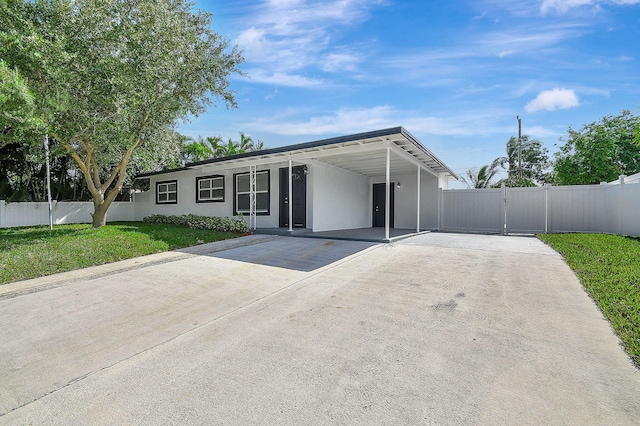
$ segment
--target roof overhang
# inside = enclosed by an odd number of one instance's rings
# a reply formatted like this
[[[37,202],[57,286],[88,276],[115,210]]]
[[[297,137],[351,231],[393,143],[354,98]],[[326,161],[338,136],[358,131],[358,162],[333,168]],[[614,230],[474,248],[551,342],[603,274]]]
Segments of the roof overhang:
[[[188,164],[184,167],[173,171],[192,169],[212,170],[221,170],[256,165],[262,165],[286,162],[290,160],[297,162],[314,161],[321,162],[362,175],[372,177],[384,174],[386,167],[387,150],[390,152],[390,170],[395,174],[413,173],[419,168],[431,174],[458,179],[457,175],[412,135],[402,127],[398,127],[356,134],[277,148],[245,153],[232,156],[207,160]],[[143,177],[159,173],[145,173],[136,177]]]

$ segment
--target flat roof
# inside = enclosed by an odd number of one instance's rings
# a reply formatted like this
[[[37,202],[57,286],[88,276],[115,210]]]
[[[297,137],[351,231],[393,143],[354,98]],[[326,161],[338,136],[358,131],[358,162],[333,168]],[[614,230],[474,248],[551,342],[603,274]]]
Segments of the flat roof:
[[[209,159],[186,164],[182,167],[163,171],[143,173],[134,176],[137,178],[186,170],[219,163],[230,162],[257,157],[268,158],[266,157],[280,156],[286,153],[309,153],[312,158],[312,152],[317,152],[319,148],[323,148],[335,146],[339,147],[354,143],[364,147],[369,143],[383,141],[391,141],[417,161],[436,172],[447,174],[454,178],[459,179],[456,174],[403,127],[390,128],[324,139],[303,143],[256,151],[247,152],[230,156]],[[351,168],[342,161],[341,165],[335,164],[340,167]],[[365,174],[367,170],[353,170]],[[339,152],[336,152],[335,160],[339,159]]]

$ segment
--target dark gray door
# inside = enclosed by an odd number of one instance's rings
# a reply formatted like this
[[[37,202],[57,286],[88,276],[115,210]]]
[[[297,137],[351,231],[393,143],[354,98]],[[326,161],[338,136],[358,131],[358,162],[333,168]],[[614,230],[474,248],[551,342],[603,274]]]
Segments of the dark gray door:
[[[385,206],[386,202],[385,191],[386,183],[373,184],[373,227],[385,227]],[[390,227],[394,227],[394,190],[395,186],[393,182],[391,182],[389,191],[390,197],[390,216],[389,221]]]
[[[304,172],[304,166],[296,166],[292,168],[292,180],[293,202],[292,210],[293,220],[293,227],[306,227],[306,175]],[[280,168],[279,181],[280,191],[279,227],[289,227],[288,219],[289,213],[288,209],[289,199],[289,168]]]

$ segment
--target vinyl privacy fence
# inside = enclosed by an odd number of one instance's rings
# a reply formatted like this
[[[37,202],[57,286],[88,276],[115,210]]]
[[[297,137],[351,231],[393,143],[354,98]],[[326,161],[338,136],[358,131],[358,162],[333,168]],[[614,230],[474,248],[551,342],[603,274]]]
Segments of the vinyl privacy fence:
[[[626,184],[622,180],[617,184],[523,188],[513,188],[457,190],[440,190],[440,198],[439,229],[445,231],[505,233],[555,233],[570,232],[607,233],[636,236],[640,236],[640,184]]]
[[[4,228],[24,226],[42,225],[49,224],[49,211],[47,202],[28,202],[10,203],[0,200],[0,228]],[[93,202],[61,202],[53,201],[53,224],[88,223],[92,223],[92,218],[91,213],[94,211]],[[135,221],[135,207],[133,202],[114,202],[109,209],[107,215],[107,221]]]
[[[640,183],[625,184],[622,178],[619,184],[525,188],[514,188],[455,190],[439,190],[439,200],[438,229],[444,231],[465,232],[512,233],[550,233],[573,232],[606,233],[640,236]],[[10,203],[0,200],[0,227],[12,227],[49,224],[47,202]],[[90,202],[53,202],[53,219],[55,224],[80,223],[90,223],[94,205]],[[114,202],[108,212],[108,221],[136,221],[135,202]]]

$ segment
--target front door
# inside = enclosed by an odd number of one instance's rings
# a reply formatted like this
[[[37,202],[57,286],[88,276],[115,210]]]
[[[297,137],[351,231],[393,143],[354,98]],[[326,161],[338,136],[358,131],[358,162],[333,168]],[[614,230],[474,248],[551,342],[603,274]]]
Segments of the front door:
[[[292,207],[293,223],[293,227],[306,227],[306,176],[304,166],[296,166],[292,168],[292,181],[293,203]],[[279,181],[280,191],[279,227],[289,227],[288,219],[289,215],[289,167],[280,169]]]
[[[386,203],[385,190],[386,184],[384,183],[373,184],[373,227],[385,227],[385,207]],[[394,220],[394,183],[391,181],[389,190],[390,200],[390,213],[389,224],[391,228],[393,228]]]

